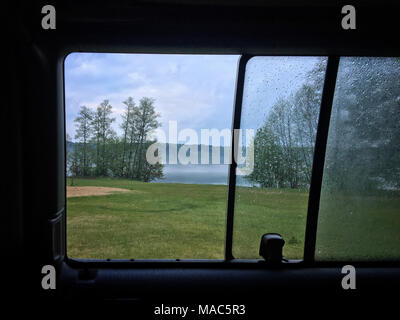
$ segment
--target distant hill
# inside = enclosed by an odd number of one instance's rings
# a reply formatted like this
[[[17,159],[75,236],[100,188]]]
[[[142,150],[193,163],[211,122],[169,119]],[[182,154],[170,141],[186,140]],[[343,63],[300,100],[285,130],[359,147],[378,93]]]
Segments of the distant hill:
[[[75,143],[67,140],[66,143],[66,149],[67,153],[70,152],[72,152],[74,148]]]

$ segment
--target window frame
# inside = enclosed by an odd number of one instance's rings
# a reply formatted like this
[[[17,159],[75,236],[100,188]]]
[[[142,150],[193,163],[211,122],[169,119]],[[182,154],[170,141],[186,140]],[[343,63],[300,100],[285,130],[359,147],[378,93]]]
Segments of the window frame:
[[[64,215],[64,228],[62,235],[65,248],[64,261],[69,267],[86,269],[91,268],[159,268],[173,268],[177,267],[192,268],[244,268],[263,268],[267,266],[263,259],[235,259],[232,253],[236,180],[236,169],[235,154],[236,150],[234,138],[234,129],[240,129],[244,86],[247,62],[254,57],[293,56],[299,57],[304,56],[327,57],[327,62],[322,93],[312,168],[306,221],[303,259],[292,259],[282,262],[282,267],[289,268],[316,267],[330,267],[343,266],[348,261],[314,261],[320,198],[330,120],[340,59],[341,57],[350,55],[333,55],[315,54],[311,55],[293,54],[257,54],[241,53],[238,62],[233,109],[231,131],[231,163],[229,163],[226,222],[224,259],[88,259],[68,257],[66,248],[67,218],[67,205],[65,205]],[[379,266],[400,267],[400,260],[398,261],[352,261],[352,265],[363,267],[375,267]],[[70,53],[79,51],[71,50],[64,55],[63,62],[63,87],[64,141],[66,141],[65,92],[65,59]],[[64,160],[66,164],[66,143],[64,149]],[[65,184],[67,176],[65,164],[64,170]],[[157,53],[163,53],[149,51],[148,54]],[[67,200],[65,191],[65,204]],[[107,52],[92,51],[99,53]],[[352,55],[361,57],[362,55]]]
[[[307,263],[312,263],[315,259],[315,252],[318,221],[319,208],[324,168],[327,143],[334,96],[337,76],[339,65],[340,57],[336,56],[328,56],[328,58],[322,94],[315,146],[314,150],[312,170],[310,187],[308,205],[303,260]]]
[[[339,65],[340,57],[335,55],[328,55],[322,92],[321,97],[320,110],[313,158],[312,171],[308,201],[303,259],[288,259],[288,263],[295,263],[302,262],[311,264],[314,260],[319,204],[321,190],[327,140],[328,134],[337,74]],[[232,133],[232,143],[231,162],[229,174],[229,182],[227,216],[227,222],[225,256],[226,261],[235,259],[232,253],[235,197],[236,181],[236,171],[237,165],[235,161],[236,157],[234,153],[238,149]],[[272,55],[253,55],[245,54],[240,57],[238,64],[238,71],[236,83],[236,92],[232,124],[232,132],[236,129],[240,129],[245,75],[246,77],[246,67],[249,60],[254,57],[272,57]],[[285,56],[283,55],[273,55],[276,56]]]

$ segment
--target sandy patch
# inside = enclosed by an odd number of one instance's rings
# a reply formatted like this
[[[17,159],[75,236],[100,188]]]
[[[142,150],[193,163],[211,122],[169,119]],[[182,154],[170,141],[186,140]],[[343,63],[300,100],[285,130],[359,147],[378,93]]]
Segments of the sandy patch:
[[[132,190],[131,190],[120,188],[104,187],[88,186],[67,186],[67,197],[74,197],[91,196],[110,195],[108,194],[123,192],[132,192]]]

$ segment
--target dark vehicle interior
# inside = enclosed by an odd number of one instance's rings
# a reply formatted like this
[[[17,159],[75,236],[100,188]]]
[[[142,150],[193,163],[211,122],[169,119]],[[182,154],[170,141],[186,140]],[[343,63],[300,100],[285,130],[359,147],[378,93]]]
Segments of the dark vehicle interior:
[[[3,265],[9,270],[2,275],[7,284],[7,296],[13,300],[52,302],[74,301],[94,306],[107,301],[133,305],[132,314],[140,309],[146,316],[155,318],[155,306],[166,305],[229,304],[246,305],[247,314],[232,317],[250,317],[260,311],[264,314],[278,302],[293,301],[305,308],[311,308],[317,299],[330,306],[334,305],[332,297],[345,304],[353,297],[361,296],[373,300],[398,289],[400,285],[400,250],[386,259],[351,259],[341,258],[328,260],[316,259],[317,228],[329,127],[336,82],[342,57],[400,57],[399,1],[372,1],[256,0],[240,1],[183,0],[93,1],[55,1],[14,1],[7,4],[7,26],[10,43],[2,48],[6,53],[5,107],[2,113],[2,125],[5,136],[3,178],[2,243]],[[104,260],[74,259],[66,256],[66,187],[64,60],[70,52],[215,54],[239,54],[232,128],[239,128],[246,63],[254,56],[328,56],[322,95],[308,203],[303,260],[282,260],[280,237],[274,235],[263,238],[259,259],[235,259],[232,250],[233,224],[236,174],[234,162],[230,168],[227,204],[225,258],[221,260]],[[41,28],[42,7],[48,3],[56,7],[56,30]],[[44,290],[41,285],[43,265],[55,266],[57,286],[55,290]],[[341,8],[348,4],[355,6],[357,15],[356,29],[343,29]],[[344,290],[341,284],[344,276],[341,268],[350,264],[356,269],[356,290]],[[375,232],[385,238],[384,231],[370,229],[371,237],[361,241],[376,241]],[[287,313],[296,313],[296,308],[288,308]],[[393,167],[393,176],[400,169]]]

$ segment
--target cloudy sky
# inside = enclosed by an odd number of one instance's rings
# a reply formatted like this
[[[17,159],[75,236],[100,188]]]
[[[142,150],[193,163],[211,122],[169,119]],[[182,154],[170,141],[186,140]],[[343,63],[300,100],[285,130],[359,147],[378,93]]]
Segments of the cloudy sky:
[[[80,107],[84,105],[94,110],[105,98],[109,100],[117,119],[114,128],[119,133],[120,116],[124,110],[123,102],[131,95],[137,104],[142,97],[150,97],[155,99],[155,109],[161,116],[159,120],[162,124],[162,128],[168,133],[168,124],[170,120],[178,122],[178,131],[187,128],[193,129],[200,133],[200,129],[219,129],[230,128],[231,124],[238,56],[206,55],[116,54],[82,53],[72,53],[65,60],[66,113],[67,132],[72,139],[75,135],[75,120]]]
[[[155,109],[161,116],[159,120],[162,124],[162,128],[168,134],[168,121],[177,121],[178,131],[188,128],[195,130],[200,138],[200,129],[231,129],[238,56],[232,55],[182,55],[160,54],[115,54],[93,53],[71,53],[65,61],[66,125],[68,134],[74,141],[75,131],[75,120],[80,107],[84,105],[94,110],[104,99],[108,99],[113,107],[114,115],[117,119],[113,126],[117,133],[121,132],[119,126],[124,108],[123,102],[131,95],[137,104],[142,97],[150,97],[155,99]],[[242,127],[256,129],[263,123],[271,107],[278,97],[285,97],[297,90],[307,78],[307,74],[318,61],[316,57],[255,57],[247,64],[243,105]]]

